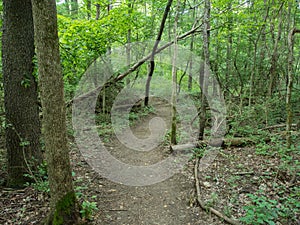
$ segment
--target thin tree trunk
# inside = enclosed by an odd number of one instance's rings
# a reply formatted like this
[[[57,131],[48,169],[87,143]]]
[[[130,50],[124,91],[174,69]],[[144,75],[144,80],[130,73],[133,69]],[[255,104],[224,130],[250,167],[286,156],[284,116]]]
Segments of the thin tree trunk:
[[[177,145],[176,134],[177,133],[176,131],[177,127],[176,122],[177,119],[176,112],[177,86],[177,60],[178,48],[177,31],[179,12],[179,4],[180,4],[179,0],[177,0],[176,13],[176,15],[174,25],[174,46],[172,64],[172,98],[171,96],[172,116],[171,135],[171,144],[175,145],[176,143]]]
[[[210,34],[210,4],[210,0],[205,0],[203,23],[204,24],[203,33],[203,52],[204,58],[203,69],[204,70],[200,69],[200,79],[201,93],[201,108],[199,124],[199,134],[198,139],[203,141],[204,137],[204,133],[206,122],[206,112],[207,100],[205,95],[207,86],[206,84],[208,76],[210,72],[210,54],[209,50]]]
[[[91,5],[91,0],[87,0],[87,19],[90,20],[91,18],[91,7],[92,3]]]
[[[188,86],[188,90],[191,91],[192,89],[193,79],[192,75],[193,65],[193,57],[191,56],[190,60],[189,71]],[[190,51],[193,52],[194,48],[194,41],[195,35],[193,34],[191,38],[190,47]],[[193,10],[193,18],[195,21],[196,13],[196,7],[194,7]],[[193,2],[195,6],[196,2],[196,1],[194,0]]]
[[[96,4],[95,7],[96,5],[96,15],[95,19],[98,20],[99,20],[100,14],[100,4]]]
[[[127,43],[126,47],[127,63],[128,67],[130,67],[131,61],[131,37],[132,31],[130,27],[127,32]],[[128,6],[128,12],[130,19],[131,17],[131,16],[133,8],[134,3],[128,3],[127,8]],[[128,78],[126,81],[127,85],[128,84],[130,83],[130,79]]]
[[[230,77],[232,77],[232,46],[233,42],[232,33],[232,26],[233,24],[232,17],[229,13],[228,24],[228,35],[227,40],[226,57],[226,73],[225,75],[226,85],[224,94],[225,98],[229,97],[229,91],[228,93],[230,81]],[[231,10],[232,6],[232,4],[230,1],[228,8],[230,8],[227,10]]]
[[[251,71],[250,80],[250,91],[249,96],[248,105],[251,106],[253,98],[254,92],[255,91],[254,88],[255,84],[256,70],[257,54],[257,42],[254,43],[253,66]]]
[[[292,118],[293,120],[292,109],[291,98],[292,98],[293,78],[293,66],[294,56],[293,52],[294,42],[294,36],[296,33],[300,33],[300,30],[293,28],[290,32],[288,36],[288,57],[288,81],[286,99],[286,108],[287,112],[286,129],[286,135],[287,147],[290,148],[292,143],[291,136]]]
[[[144,101],[145,106],[148,106],[149,102],[149,98],[150,86],[151,81],[155,66],[154,58],[156,50],[157,50],[159,42],[160,42],[164,28],[167,17],[171,7],[172,3],[173,0],[168,0],[167,6],[166,6],[163,17],[161,23],[159,32],[151,54],[149,69],[148,76],[146,83],[145,98],[145,103]]]
[[[32,0],[35,33],[38,64],[39,80],[43,113],[43,131],[48,169],[48,174],[51,198],[50,201],[50,213],[46,224],[57,224],[72,225],[77,223],[79,215],[78,205],[76,199],[75,193],[73,188],[68,146],[66,126],[66,113],[64,97],[64,90],[62,76],[62,68],[60,63],[59,44],[57,26],[57,16],[55,0]]]
[[[39,115],[37,84],[33,74],[33,70],[34,66],[32,61],[34,56],[34,34],[32,13],[31,0],[3,0],[3,9],[4,13],[3,18],[2,53],[3,74],[4,94],[4,101],[6,121],[6,127],[5,132],[6,138],[8,179],[7,186],[15,187],[24,185],[26,181],[24,174],[31,174],[31,165],[40,163],[41,159],[40,144],[40,135],[41,133]]]
[[[271,97],[274,91],[274,90],[276,83],[277,74],[278,74],[277,70],[278,52],[279,41],[281,40],[281,34],[283,18],[282,14],[282,10],[283,2],[280,8],[279,18],[278,25],[277,38],[275,39],[274,48],[272,53],[271,60],[270,75],[270,79],[268,91],[268,96]]]

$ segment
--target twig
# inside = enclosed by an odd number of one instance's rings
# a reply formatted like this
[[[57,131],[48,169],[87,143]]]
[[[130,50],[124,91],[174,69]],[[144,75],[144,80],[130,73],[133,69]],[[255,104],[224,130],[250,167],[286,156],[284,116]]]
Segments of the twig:
[[[215,209],[214,208],[205,206],[202,200],[201,199],[200,188],[199,183],[198,174],[199,158],[197,157],[194,169],[195,183],[196,186],[197,200],[200,206],[203,210],[209,211],[219,217],[223,219],[230,224],[235,225],[239,225],[241,224],[237,221],[227,217],[220,212]]]
[[[234,175],[254,175],[255,174],[254,171],[246,171],[244,172],[238,172],[232,174]]]
[[[129,210],[123,209],[109,209],[109,211],[127,211]]]

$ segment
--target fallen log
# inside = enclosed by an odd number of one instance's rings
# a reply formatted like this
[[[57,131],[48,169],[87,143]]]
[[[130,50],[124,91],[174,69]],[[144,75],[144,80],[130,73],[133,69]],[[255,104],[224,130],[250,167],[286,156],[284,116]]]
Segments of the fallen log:
[[[178,152],[188,150],[190,150],[194,148],[198,148],[207,146],[218,147],[241,147],[243,146],[255,144],[255,141],[252,140],[248,138],[226,138],[224,139],[216,139],[209,141],[201,141],[189,143],[178,145],[171,145],[170,148],[172,151],[176,151]]]

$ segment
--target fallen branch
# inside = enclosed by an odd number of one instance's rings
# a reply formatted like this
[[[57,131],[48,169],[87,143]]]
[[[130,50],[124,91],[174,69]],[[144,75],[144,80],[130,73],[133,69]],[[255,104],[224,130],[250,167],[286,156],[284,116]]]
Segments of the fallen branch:
[[[261,129],[263,130],[269,130],[278,128],[282,128],[286,127],[286,124],[280,124],[276,125],[270,126],[263,128]],[[297,127],[297,124],[291,124],[291,127]]]
[[[114,83],[123,79],[128,75],[135,71],[136,70],[148,60],[151,58],[152,52],[140,60],[131,67],[125,72],[121,74],[115,78],[111,81],[108,81],[105,85],[105,86],[109,86],[110,84]],[[104,86],[100,86],[84,94],[74,98],[72,102],[75,101],[81,100],[92,96],[98,94],[103,87]],[[192,34],[196,33],[199,28],[200,28],[202,24],[200,26],[194,27],[189,31],[177,37],[179,38],[176,39],[181,40]],[[168,43],[159,48],[155,51],[155,55],[159,53],[173,44],[174,44],[174,41],[172,41]]]
[[[243,172],[237,172],[232,174],[235,175],[241,175],[239,176],[248,175],[253,175],[256,173],[253,171],[247,171]]]
[[[239,222],[228,217],[224,215],[220,212],[215,209],[214,208],[205,206],[205,205],[201,199],[200,189],[198,175],[199,157],[198,159],[197,157],[194,169],[194,173],[196,186],[197,200],[201,208],[206,211],[209,211],[217,216],[222,219],[223,219],[230,224],[235,225],[240,225],[240,223]]]

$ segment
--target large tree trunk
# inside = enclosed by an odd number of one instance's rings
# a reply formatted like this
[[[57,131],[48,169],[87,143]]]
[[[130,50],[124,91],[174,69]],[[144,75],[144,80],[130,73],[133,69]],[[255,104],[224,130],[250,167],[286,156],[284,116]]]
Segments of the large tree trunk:
[[[2,56],[3,69],[4,87],[5,114],[6,116],[6,144],[8,160],[8,177],[7,186],[22,186],[25,182],[24,173],[31,173],[32,168],[28,166],[34,162],[31,158],[35,158],[37,163],[41,160],[40,143],[40,127],[37,88],[37,84],[33,75],[34,39],[31,0],[3,0],[3,7],[4,12],[3,23]]]
[[[51,211],[46,224],[62,224],[66,225],[76,224],[78,219],[78,207],[72,183],[72,179],[66,131],[66,114],[64,98],[64,90],[62,76],[62,70],[60,62],[59,47],[57,28],[56,5],[54,0],[32,0],[33,8],[34,23],[38,63],[38,67],[42,106],[43,110],[43,132],[45,143],[46,155],[46,159],[48,166],[48,174],[51,198],[50,203]]]

